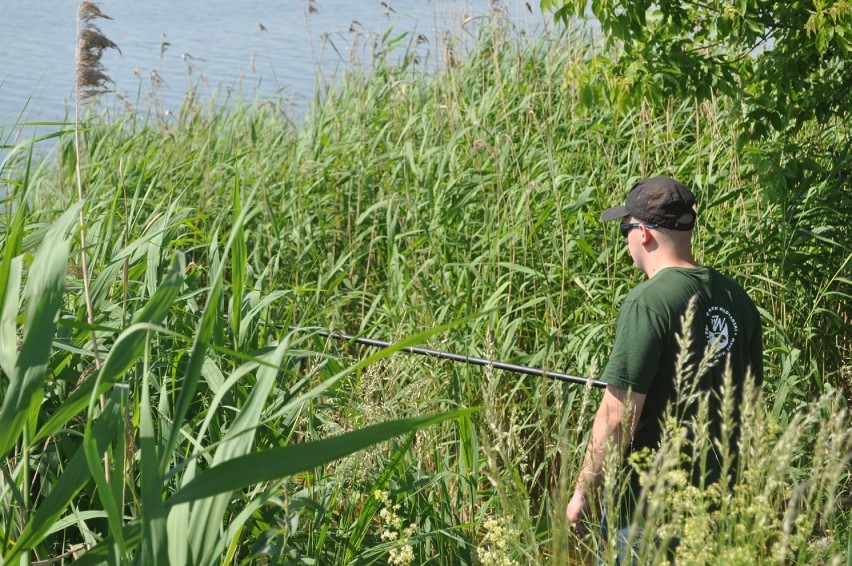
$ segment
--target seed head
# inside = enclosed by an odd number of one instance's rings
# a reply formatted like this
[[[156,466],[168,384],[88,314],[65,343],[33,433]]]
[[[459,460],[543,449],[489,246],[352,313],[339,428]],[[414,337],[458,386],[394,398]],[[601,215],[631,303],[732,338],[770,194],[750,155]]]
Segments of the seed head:
[[[92,2],[84,1],[79,5],[77,17],[79,29],[76,56],[77,97],[78,101],[85,102],[97,95],[108,91],[107,85],[114,82],[107,74],[101,62],[101,58],[105,50],[112,49],[120,50],[116,44],[107,38],[99,27],[92,22],[97,19],[112,19],[101,11],[99,5]]]

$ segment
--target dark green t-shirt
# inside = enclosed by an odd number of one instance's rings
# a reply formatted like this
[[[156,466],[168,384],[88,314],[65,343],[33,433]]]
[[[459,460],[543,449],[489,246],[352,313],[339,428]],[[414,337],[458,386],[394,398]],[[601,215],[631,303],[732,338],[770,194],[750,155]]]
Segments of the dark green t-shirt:
[[[695,364],[703,357],[706,347],[711,346],[715,351],[716,364],[699,379],[698,390],[720,392],[726,367],[730,364],[735,385],[742,384],[749,370],[759,386],[763,377],[761,324],[759,314],[753,302],[739,285],[731,279],[708,267],[684,268],[669,267],[634,288],[625,299],[618,313],[614,346],[601,380],[611,385],[647,395],[632,445],[627,452],[658,448],[661,434],[661,419],[669,402],[678,398],[675,389],[676,359],[680,350],[676,341],[677,334],[682,334],[681,321],[692,297],[697,297],[697,308],[692,324],[692,360]],[[718,431],[718,403],[715,395],[711,395],[711,430]],[[718,472],[719,461],[710,461],[710,476],[704,480],[714,481],[713,472]]]

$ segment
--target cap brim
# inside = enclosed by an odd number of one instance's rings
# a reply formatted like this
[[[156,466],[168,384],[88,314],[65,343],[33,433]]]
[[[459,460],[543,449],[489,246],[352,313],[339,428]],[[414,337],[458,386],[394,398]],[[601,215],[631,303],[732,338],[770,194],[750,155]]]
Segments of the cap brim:
[[[621,205],[605,210],[601,215],[600,219],[603,221],[609,221],[618,220],[630,214],[624,205]]]

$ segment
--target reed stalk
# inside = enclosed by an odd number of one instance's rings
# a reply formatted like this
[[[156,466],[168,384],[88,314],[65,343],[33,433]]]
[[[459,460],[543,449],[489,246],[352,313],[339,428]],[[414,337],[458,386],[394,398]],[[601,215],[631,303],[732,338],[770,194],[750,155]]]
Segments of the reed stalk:
[[[75,57],[76,78],[75,83],[74,141],[76,158],[75,172],[78,198],[81,203],[85,203],[85,193],[83,184],[82,163],[83,154],[81,146],[81,107],[98,95],[106,91],[106,85],[112,81],[105,73],[101,58],[106,49],[118,49],[117,45],[107,38],[93,21],[99,19],[112,19],[101,11],[97,3],[85,0],[80,3],[77,12],[77,25],[78,33]],[[88,263],[88,250],[86,242],[86,209],[84,205],[80,210],[80,228],[79,235],[81,248],[80,256],[87,320],[90,325],[93,351],[96,368],[100,369],[102,363],[95,330],[95,319],[91,296],[90,282],[91,276]]]

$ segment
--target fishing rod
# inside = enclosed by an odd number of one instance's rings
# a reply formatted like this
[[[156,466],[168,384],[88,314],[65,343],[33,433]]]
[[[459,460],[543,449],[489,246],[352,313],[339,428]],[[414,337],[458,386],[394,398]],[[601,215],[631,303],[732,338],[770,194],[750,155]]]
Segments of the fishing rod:
[[[400,351],[416,354],[459,362],[486,367],[491,367],[505,371],[540,377],[548,378],[571,383],[590,384],[595,387],[604,388],[608,385],[601,381],[589,379],[585,377],[544,370],[527,366],[495,361],[448,352],[417,347],[401,347]],[[388,342],[323,330],[290,326],[289,331],[294,332],[313,332],[322,337],[379,348],[386,348],[394,345]]]

